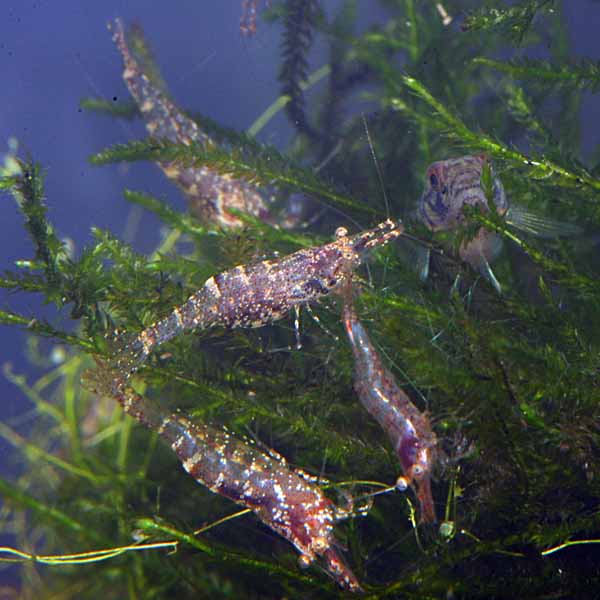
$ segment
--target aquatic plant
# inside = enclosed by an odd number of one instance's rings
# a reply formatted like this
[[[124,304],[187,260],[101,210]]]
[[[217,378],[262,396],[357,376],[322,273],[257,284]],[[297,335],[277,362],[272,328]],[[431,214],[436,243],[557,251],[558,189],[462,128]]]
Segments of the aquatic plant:
[[[367,29],[353,22],[357,5],[348,0],[336,16],[321,2],[319,18],[290,19],[305,3],[294,0],[273,6],[271,16],[285,23],[281,77],[291,115],[301,116],[317,135],[301,127],[292,155],[198,117],[200,124],[216,143],[207,147],[151,138],[109,148],[91,157],[94,163],[141,160],[199,166],[255,183],[278,187],[278,194],[305,193],[317,207],[304,228],[287,231],[237,212],[244,227],[224,230],[179,212],[143,191],[125,191],[126,200],[156,214],[170,231],[152,256],[141,255],[109,232],[93,228],[90,244],[74,257],[57,236],[46,212],[42,166],[24,160],[1,180],[1,188],[15,196],[33,244],[33,256],[0,277],[0,285],[19,294],[37,293],[76,322],[73,328],[7,310],[0,311],[0,321],[29,330],[34,338],[32,352],[48,367],[34,384],[5,367],[5,374],[33,404],[38,418],[27,438],[3,422],[0,434],[18,450],[26,467],[14,481],[0,481],[5,531],[17,531],[16,548],[3,550],[2,559],[22,561],[24,594],[34,597],[333,597],[342,592],[316,568],[299,571],[295,552],[287,542],[187,476],[168,447],[121,412],[115,401],[83,390],[80,375],[98,359],[112,359],[114,331],[137,333],[182,303],[212,275],[241,264],[331,241],[338,225],[355,231],[390,216],[410,215],[422,190],[425,168],[435,160],[483,151],[491,158],[508,197],[548,218],[576,223],[585,230],[577,239],[546,240],[517,232],[494,211],[466,210],[466,226],[458,233],[434,233],[407,220],[411,240],[394,243],[377,253],[358,285],[357,313],[399,384],[421,410],[427,410],[443,455],[432,488],[439,524],[417,525],[413,496],[396,492],[364,497],[393,485],[399,472],[395,453],[358,401],[353,388],[353,357],[340,322],[341,306],[333,299],[314,307],[322,323],[301,318],[302,349],[296,350],[292,323],[235,331],[216,328],[172,339],[151,356],[132,381],[138,392],[169,411],[184,410],[199,422],[215,421],[285,455],[291,463],[323,478],[332,500],[349,492],[369,514],[336,527],[336,535],[348,548],[347,559],[369,597],[513,597],[585,597],[599,583],[600,475],[599,469],[600,297],[598,247],[600,169],[580,148],[581,92],[598,88],[597,65],[591,62],[571,63],[558,1],[528,0],[497,8],[494,3],[381,0],[387,20]],[[459,258],[456,249],[482,226],[506,239],[505,250],[493,267],[503,289],[501,295]],[[324,94],[300,96],[310,72],[305,53],[318,35],[331,47]],[[433,257],[429,279],[423,283],[409,266],[415,243],[428,245]],[[554,41],[545,59],[523,60],[522,51],[551,37]],[[110,102],[110,111],[117,118],[136,111]],[[354,108],[358,91],[367,103],[359,115]],[[106,110],[108,105],[95,101],[86,106]],[[330,114],[333,103],[345,118]],[[51,349],[41,338],[59,341]]]

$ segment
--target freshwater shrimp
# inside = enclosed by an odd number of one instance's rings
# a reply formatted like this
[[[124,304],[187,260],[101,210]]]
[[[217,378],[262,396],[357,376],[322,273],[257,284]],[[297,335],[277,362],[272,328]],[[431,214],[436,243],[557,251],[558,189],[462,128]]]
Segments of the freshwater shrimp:
[[[256,33],[257,29],[256,21],[257,23],[257,0],[242,0],[242,16],[240,20],[240,31],[242,35],[250,37]],[[268,8],[270,1],[266,0],[265,4]]]
[[[258,327],[272,323],[284,317],[290,310],[320,299],[339,288],[365,259],[368,252],[399,236],[403,231],[402,224],[389,219],[372,229],[348,237],[346,228],[340,227],[336,232],[336,241],[320,246],[300,250],[276,260],[266,260],[250,265],[240,265],[209,278],[200,289],[190,296],[184,304],[174,309],[168,316],[140,332],[132,341],[126,343],[124,350],[117,358],[117,368],[126,375],[133,373],[146,359],[154,348],[187,330],[220,326],[227,328],[248,327]]]
[[[158,164],[168,178],[174,181],[188,199],[192,211],[204,222],[217,224],[223,227],[239,227],[243,225],[242,221],[231,213],[229,209],[235,209],[268,222],[273,222],[267,202],[256,186],[228,175],[221,175],[206,167],[185,167],[173,162],[159,162]],[[197,123],[182,112],[161,89],[154,85],[143,71],[129,48],[122,21],[117,19],[109,27],[113,32],[113,40],[122,56],[124,64],[123,78],[143,117],[148,133],[155,138],[166,139],[174,143],[189,145],[199,143],[208,148],[215,143],[199,127]]]
[[[402,389],[397,385],[393,376],[383,364],[364,327],[357,317],[352,299],[352,292],[349,284],[344,294],[343,321],[352,349],[355,361],[355,389],[362,404],[386,432],[399,459],[403,474],[397,479],[396,488],[403,490],[410,486],[415,487],[420,509],[420,522],[425,523],[435,522],[436,518],[432,497],[430,480],[432,471],[436,461],[437,447],[437,438],[431,427],[427,414],[419,411]]]
[[[507,223],[527,233],[543,238],[577,235],[581,230],[578,226],[553,220],[533,213],[522,207],[514,205],[510,206],[501,181],[494,173],[492,166],[486,154],[478,154],[438,161],[430,165],[426,171],[425,188],[417,207],[417,218],[431,231],[452,231],[458,229],[466,220],[462,210],[466,206],[478,206],[489,212],[490,207],[481,183],[484,166],[489,166],[491,171],[493,202],[498,214],[504,217]],[[462,244],[459,249],[460,258],[486,277],[500,294],[501,287],[490,266],[502,251],[502,239],[497,233],[489,231],[482,227],[471,241]],[[429,251],[423,248],[418,260],[418,269],[424,278],[428,277]]]
[[[128,387],[124,378],[99,360],[97,369],[86,373],[86,386],[97,393],[115,398],[121,405],[126,413],[154,432],[169,444],[188,474],[215,493],[251,510],[263,523],[292,543],[300,553],[299,563],[301,567],[307,567],[320,557],[326,570],[342,589],[355,592],[362,590],[359,582],[338,551],[333,530],[335,523],[349,516],[350,511],[336,506],[324,494],[313,478],[300,470],[291,468],[283,457],[273,451],[266,454],[253,445],[236,438],[224,429],[193,421],[183,415],[166,413]]]

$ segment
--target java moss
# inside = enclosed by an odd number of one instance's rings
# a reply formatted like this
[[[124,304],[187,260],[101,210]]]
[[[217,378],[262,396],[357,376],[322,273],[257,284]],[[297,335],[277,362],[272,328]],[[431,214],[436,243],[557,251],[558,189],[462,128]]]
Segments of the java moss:
[[[94,163],[129,160],[179,160],[276,187],[280,196],[304,192],[315,204],[315,217],[301,230],[283,231],[244,216],[243,229],[222,231],[177,211],[144,190],[126,190],[124,199],[155,213],[171,232],[151,256],[141,255],[110,232],[92,228],[89,245],[75,258],[66,251],[47,217],[42,166],[23,161],[18,172],[2,179],[2,188],[17,197],[33,254],[1,278],[0,285],[24,295],[34,293],[55,304],[64,318],[54,323],[3,310],[0,319],[60,344],[59,366],[48,366],[33,385],[8,369],[5,374],[35,406],[38,416],[28,439],[2,423],[0,434],[16,448],[27,466],[15,481],[1,481],[4,530],[17,532],[17,548],[32,556],[20,556],[25,597],[103,598],[228,598],[335,597],[341,593],[319,569],[299,570],[294,549],[248,514],[229,519],[238,507],[197,485],[181,468],[171,451],[121,413],[115,403],[82,390],[79,377],[96,356],[110,356],[113,330],[138,331],[182,302],[211,275],[234,265],[328,241],[338,225],[366,227],[389,215],[406,217],[407,232],[434,251],[430,277],[423,283],[409,266],[413,240],[380,251],[361,275],[360,316],[403,387],[419,407],[429,411],[444,454],[433,487],[439,524],[427,528],[416,525],[414,500],[409,492],[375,496],[369,514],[340,525],[335,533],[347,545],[347,558],[369,597],[425,598],[592,597],[600,586],[600,533],[599,482],[600,286],[595,233],[599,219],[600,168],[581,155],[580,128],[582,91],[598,89],[598,64],[571,61],[559,2],[535,1],[513,3],[443,2],[449,25],[433,3],[381,0],[388,20],[365,30],[352,22],[357,6],[348,0],[336,16],[323,5],[318,18],[303,20],[295,33],[290,11],[303,9],[297,1],[274,4],[270,17],[284,20],[281,86],[299,93],[298,72],[284,68],[290,53],[309,50],[292,44],[293,35],[322,40],[331,47],[327,87],[290,105],[318,135],[302,130],[288,153],[198,117],[221,146],[208,149],[147,139],[107,149],[91,158]],[[394,483],[400,469],[392,449],[359,404],[352,388],[352,358],[339,323],[340,307],[333,298],[315,307],[324,328],[305,315],[301,321],[303,349],[295,350],[293,318],[274,327],[230,332],[216,329],[183,336],[165,345],[137,375],[135,387],[164,406],[224,425],[280,452],[294,464],[329,480],[328,493],[337,501],[348,491],[358,497]],[[540,240],[516,232],[494,214],[468,211],[469,226],[459,235],[434,235],[408,219],[422,190],[422,177],[430,161],[480,151],[490,155],[510,200],[546,216],[579,224],[585,232],[576,239]],[[456,242],[482,225],[505,237],[505,251],[494,267],[503,287],[502,296],[455,256]],[[522,60],[523,51],[551,37],[555,42],[546,60]],[[366,140],[365,122],[383,176],[385,193]],[[136,111],[109,103],[115,119]],[[363,116],[352,109],[357,98],[369,100]],[[47,341],[35,346],[47,366]],[[333,104],[345,111],[343,119],[328,110]]]

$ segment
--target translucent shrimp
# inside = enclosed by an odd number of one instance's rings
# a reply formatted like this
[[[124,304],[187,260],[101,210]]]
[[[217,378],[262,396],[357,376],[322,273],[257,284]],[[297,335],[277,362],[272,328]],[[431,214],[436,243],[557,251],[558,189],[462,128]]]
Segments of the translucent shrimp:
[[[223,227],[239,227],[244,223],[231,213],[229,209],[236,209],[269,222],[273,221],[269,211],[269,203],[255,186],[247,182],[228,175],[221,175],[206,167],[186,167],[173,162],[160,162],[159,165],[167,177],[177,184],[189,200],[191,210],[206,222],[215,223]],[[200,128],[196,122],[190,118],[173,103],[164,92],[150,81],[129,49],[123,25],[120,19],[116,19],[110,27],[113,31],[113,40],[122,56],[124,65],[123,78],[144,119],[148,133],[152,136],[181,144],[201,143],[206,147],[214,143]]]
[[[331,243],[301,250],[276,260],[267,260],[246,266],[238,266],[212,277],[182,305],[174,309],[168,316],[142,331],[130,341],[125,342],[125,346],[116,363],[117,368],[126,375],[136,370],[156,347],[185,331],[219,325],[227,328],[248,327],[259,327],[276,321],[288,314],[290,310],[320,299],[339,288],[353,271],[363,262],[371,249],[381,246],[403,233],[402,225],[388,219],[372,229],[349,237],[344,227],[336,231],[337,240]]]
[[[122,406],[125,412],[153,431],[169,444],[185,469],[194,479],[214,492],[250,509],[263,523],[292,543],[300,553],[299,565],[305,568],[320,558],[326,570],[341,588],[354,592],[362,590],[358,581],[337,550],[333,529],[336,522],[348,516],[350,511],[335,506],[313,479],[302,471],[290,467],[284,458],[273,451],[265,454],[254,445],[238,439],[222,428],[192,421],[183,415],[166,413],[127,386],[124,378],[100,362],[98,368],[85,374],[85,386],[97,393],[115,398]]]
[[[366,409],[377,421],[387,434],[399,459],[403,474],[397,481],[397,488],[403,490],[410,486],[416,487],[416,493],[420,508],[420,522],[432,522],[436,520],[431,490],[430,478],[436,459],[437,438],[431,428],[427,415],[419,410],[405,393],[396,383],[392,374],[385,368],[364,327],[357,317],[353,303],[351,289],[348,285],[344,298],[343,321],[352,349],[355,361],[355,389],[361,402]]]

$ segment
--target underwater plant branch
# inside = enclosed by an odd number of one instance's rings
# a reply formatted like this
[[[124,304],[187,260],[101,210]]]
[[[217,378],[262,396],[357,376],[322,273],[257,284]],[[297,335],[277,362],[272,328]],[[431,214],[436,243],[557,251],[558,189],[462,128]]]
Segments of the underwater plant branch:
[[[308,248],[326,243],[331,239],[320,236],[314,236],[301,233],[297,233],[292,230],[281,229],[277,226],[267,222],[263,221],[259,218],[248,214],[238,209],[230,209],[231,214],[238,218],[245,224],[250,226],[258,231],[268,240],[272,239],[274,244],[282,242],[300,248]]]
[[[116,145],[90,157],[91,164],[100,165],[117,162],[131,162],[143,160],[163,162],[176,162],[186,166],[205,166],[223,175],[229,175],[252,183],[265,185],[280,184],[329,200],[337,208],[355,211],[382,217],[381,213],[367,204],[337,193],[324,183],[309,169],[303,169],[293,165],[277,150],[260,146],[252,145],[252,153],[237,150],[229,151],[216,147],[205,148],[203,144],[195,143],[189,145],[175,144],[167,140],[151,139]]]
[[[202,226],[192,217],[174,210],[164,202],[140,192],[126,189],[124,195],[127,201],[143,208],[155,214],[166,224],[173,228],[194,238],[205,236],[208,230]]]
[[[313,33],[318,21],[323,15],[318,0],[287,0],[284,4],[285,9],[283,21],[282,44],[282,54],[283,58],[278,77],[281,84],[281,92],[283,96],[287,96],[291,99],[285,104],[285,111],[290,121],[300,134],[304,134],[312,140],[319,140],[321,134],[311,126],[306,115],[302,83],[307,82],[308,72],[308,60],[307,56],[313,41]]]
[[[248,136],[255,137],[279,111],[285,108],[291,100],[290,95],[281,95],[259,115],[246,132]],[[313,86],[331,73],[331,69],[330,65],[326,64],[310,74],[306,80],[300,83],[301,90],[305,91]]]
[[[124,546],[106,549],[77,553],[61,555],[37,555],[33,554],[9,547],[0,547],[0,554],[8,554],[17,558],[9,559],[0,557],[0,562],[26,562],[30,561],[51,566],[64,565],[83,564],[104,561],[118,556],[131,551],[139,551],[143,550],[167,548],[172,549],[176,547],[179,542],[159,542],[153,543]]]
[[[36,164],[19,161],[21,174],[17,178],[15,184],[10,188],[25,218],[25,225],[34,243],[36,262],[28,261],[18,261],[17,265],[22,268],[42,270],[43,276],[26,274],[18,278],[10,274],[2,280],[3,286],[30,291],[42,291],[47,301],[51,301],[60,308],[70,303],[74,304],[71,315],[74,320],[86,315],[90,320],[90,328],[94,324],[99,312],[97,301],[100,290],[100,273],[103,265],[88,251],[84,250],[79,261],[75,261],[70,257],[67,249],[54,232],[54,228],[48,220],[43,194],[43,179],[40,167]],[[6,311],[0,311],[0,322],[25,325],[36,333],[58,337],[73,344],[84,346],[75,336],[59,333],[48,325],[34,319],[26,322],[19,316]]]
[[[141,115],[137,106],[134,102],[119,102],[107,100],[100,98],[91,97],[89,98],[85,98],[80,101],[80,107],[85,110],[108,115],[115,118],[122,118],[128,120],[133,120]]]
[[[555,0],[527,0],[516,5],[506,8],[482,8],[468,14],[461,28],[465,31],[484,31],[506,33],[520,45],[530,28],[537,13],[543,10],[548,11],[555,4]]]
[[[574,540],[568,541],[546,550],[541,552],[541,556],[547,556],[574,546],[583,545],[589,545],[600,544],[600,539],[586,539],[582,540]]]
[[[279,576],[298,581],[312,587],[318,587],[329,590],[327,586],[323,584],[315,585],[315,579],[307,575],[303,575],[299,572],[288,569],[278,564],[257,559],[211,545],[205,541],[191,534],[184,532],[164,523],[160,523],[148,518],[136,520],[137,529],[154,534],[165,534],[179,542],[190,546],[212,557],[226,562],[231,561],[261,573],[267,572]]]
[[[35,318],[28,318],[13,312],[9,311],[0,310],[0,323],[8,325],[12,325],[21,326],[41,336],[59,339],[71,345],[79,347],[89,352],[96,352],[95,346],[92,342],[56,329],[46,322]]]
[[[486,151],[493,157],[509,161],[519,165],[525,166],[532,178],[537,179],[552,177],[561,185],[571,187],[578,185],[586,185],[596,191],[600,190],[600,180],[594,177],[581,167],[575,172],[559,164],[544,156],[540,157],[528,156],[483,133],[474,132],[457,116],[431,94],[427,88],[419,81],[411,76],[400,74],[399,78],[402,83],[436,112],[439,119],[432,119],[431,123],[441,131],[447,131],[470,147]],[[402,111],[405,105],[401,99],[398,103],[391,99],[391,104]]]
[[[44,292],[46,289],[42,278],[36,275],[33,275],[28,273],[20,276],[11,273],[7,273],[2,277],[0,277],[0,288],[30,292]]]
[[[179,546],[180,541],[170,541],[135,544],[68,554],[52,555],[38,555],[6,546],[0,547],[0,554],[7,554],[16,558],[0,558],[0,562],[20,562],[31,561],[52,566],[93,563],[111,559],[128,552],[137,552],[145,550],[167,549],[174,550]],[[194,535],[198,535],[225,522],[251,512],[248,508],[222,518],[198,530],[194,531]]]
[[[62,278],[60,272],[60,262],[68,259],[62,243],[55,234],[52,226],[47,219],[46,215],[47,211],[44,201],[43,176],[39,165],[18,160],[22,175],[17,177],[11,189],[16,200],[25,218],[25,225],[35,246],[35,257],[44,264],[47,281],[54,287],[59,287]]]
[[[83,460],[81,434],[78,416],[78,407],[80,400],[80,388],[79,384],[80,368],[80,363],[73,362],[63,370],[63,375],[64,383],[63,387],[65,424],[67,425],[72,454],[75,462],[81,464]]]
[[[600,87],[600,62],[595,61],[583,60],[576,64],[555,64],[544,60],[527,58],[517,59],[503,62],[485,57],[474,57],[473,63],[488,67],[505,73],[516,79],[527,79],[559,85],[591,90],[596,93]]]
[[[417,567],[401,580],[391,583],[377,594],[366,596],[373,599],[387,597],[418,583],[422,581],[435,579],[440,572],[448,569],[455,565],[487,555],[498,554],[512,558],[516,560],[531,559],[531,542],[539,547],[541,541],[544,546],[574,534],[578,531],[596,526],[599,514],[586,516],[569,525],[567,532],[562,525],[554,528],[546,527],[544,541],[532,539],[532,533],[527,530],[512,535],[505,538],[492,541],[483,540],[464,529],[457,531],[460,535],[473,541],[474,545],[466,547],[455,548],[448,554],[422,568]],[[537,552],[540,557],[546,557],[573,544],[568,541]],[[520,552],[514,548],[522,544],[527,547],[527,552]],[[585,541],[591,544],[599,544],[600,540],[590,539]]]
[[[405,0],[409,26],[409,55],[412,63],[416,64],[419,58],[421,51],[419,44],[419,24],[414,4],[414,0]],[[424,162],[428,163],[430,160],[429,128],[426,119],[417,123],[418,129],[418,133],[419,147],[422,153]]]
[[[12,484],[0,478],[0,494],[5,502],[11,502],[21,507],[29,509],[42,519],[54,521],[65,527],[94,541],[106,543],[106,540],[93,529],[87,527],[55,507],[49,506],[18,489]]]
[[[78,466],[69,462],[34,444],[27,441],[4,423],[0,422],[0,436],[15,447],[19,448],[23,454],[33,460],[40,459],[61,470],[77,477],[82,478],[94,483],[103,478],[96,475],[87,469]]]
[[[59,424],[63,430],[67,430],[68,426],[65,422],[65,415],[53,404],[45,400],[40,394],[38,390],[33,387],[28,385],[25,376],[14,373],[10,363],[5,363],[2,368],[2,373],[6,379],[18,388],[32,403],[40,414],[44,414],[49,416]]]

